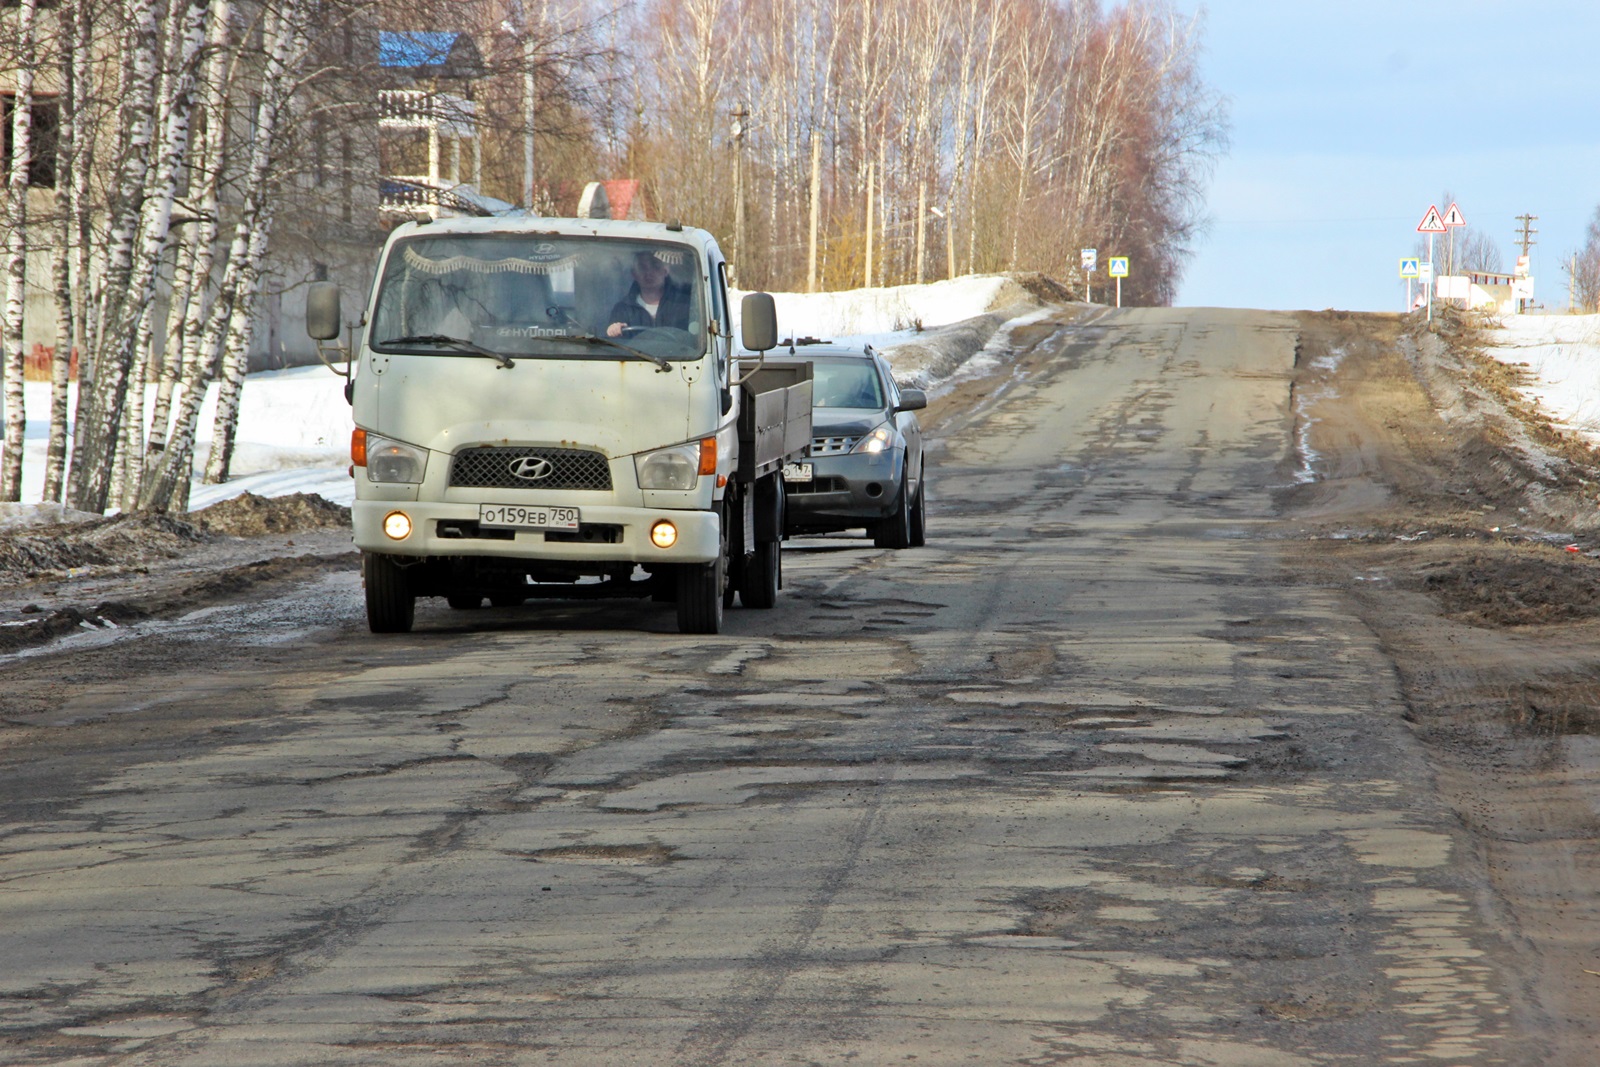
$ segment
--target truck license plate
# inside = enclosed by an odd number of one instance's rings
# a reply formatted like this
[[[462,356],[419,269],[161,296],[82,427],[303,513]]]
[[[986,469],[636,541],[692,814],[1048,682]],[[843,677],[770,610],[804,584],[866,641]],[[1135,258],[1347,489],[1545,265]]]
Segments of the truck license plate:
[[[578,530],[580,521],[579,508],[567,507],[505,505],[480,505],[479,525],[485,527],[555,530]]]
[[[782,468],[782,477],[786,482],[807,483],[813,481],[813,463],[788,463]]]

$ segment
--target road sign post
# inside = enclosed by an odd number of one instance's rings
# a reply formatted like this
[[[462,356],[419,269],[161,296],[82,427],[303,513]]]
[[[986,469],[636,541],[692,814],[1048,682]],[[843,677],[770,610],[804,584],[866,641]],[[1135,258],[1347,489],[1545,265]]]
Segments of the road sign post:
[[[1420,276],[1420,259],[1416,257],[1402,257],[1399,261],[1399,277],[1406,279],[1407,295],[1404,309],[1407,314],[1413,307],[1413,291],[1414,281]]]
[[[1085,248],[1081,250],[1081,266],[1085,273],[1085,284],[1086,302],[1092,303],[1092,291],[1091,276],[1097,265],[1098,250],[1094,248]]]
[[[1108,275],[1116,280],[1116,307],[1120,309],[1121,305],[1121,280],[1129,275],[1129,257],[1123,256],[1113,256],[1108,259]]]
[[[1434,261],[1433,237],[1437,233],[1447,233],[1447,226],[1436,205],[1431,205],[1417,228],[1417,232],[1428,234],[1428,263],[1429,269],[1426,277],[1427,289],[1427,321],[1431,324],[1433,296],[1432,269]]]
[[[1448,273],[1453,274],[1459,273],[1453,250],[1454,232],[1456,228],[1466,226],[1466,221],[1457,204],[1452,202],[1442,218],[1442,222],[1447,231],[1447,263]]]

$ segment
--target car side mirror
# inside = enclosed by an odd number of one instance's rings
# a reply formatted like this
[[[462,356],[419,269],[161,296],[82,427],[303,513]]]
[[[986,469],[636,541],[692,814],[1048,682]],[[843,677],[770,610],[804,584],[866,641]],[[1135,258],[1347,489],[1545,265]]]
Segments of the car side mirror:
[[[318,341],[336,340],[339,336],[342,324],[339,286],[335,282],[322,281],[312,283],[307,290],[305,319],[307,335]]]
[[[897,406],[897,411],[914,411],[924,409],[927,405],[926,395],[923,390],[906,387],[900,387],[900,402]]]
[[[757,292],[744,295],[741,305],[741,342],[745,350],[764,353],[777,345],[776,309],[773,297],[769,293]]]

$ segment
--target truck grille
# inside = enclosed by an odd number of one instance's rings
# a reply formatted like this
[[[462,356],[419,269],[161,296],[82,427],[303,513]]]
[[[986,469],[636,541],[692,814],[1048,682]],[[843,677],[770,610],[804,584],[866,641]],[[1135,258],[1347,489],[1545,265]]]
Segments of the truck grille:
[[[612,489],[609,462],[602,453],[586,450],[517,446],[495,446],[465,449],[453,457],[449,482],[454,487],[608,491]]]
[[[834,455],[848,453],[861,438],[857,436],[819,436],[812,439],[808,455],[815,456]]]

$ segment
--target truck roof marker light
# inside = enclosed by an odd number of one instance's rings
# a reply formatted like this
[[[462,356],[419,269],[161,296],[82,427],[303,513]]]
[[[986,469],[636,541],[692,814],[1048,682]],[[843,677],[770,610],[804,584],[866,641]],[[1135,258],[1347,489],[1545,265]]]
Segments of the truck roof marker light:
[[[698,474],[704,476],[717,474],[717,446],[715,437],[709,437],[700,440],[699,468]]]
[[[367,460],[367,431],[358,428],[352,431],[350,446],[351,461],[354,466],[366,466]]]
[[[400,511],[393,511],[385,516],[382,523],[382,527],[386,536],[397,541],[403,540],[409,536],[413,529],[412,521],[408,515]]]
[[[674,523],[669,520],[662,519],[653,524],[650,531],[650,537],[653,544],[657,547],[663,549],[671,549],[678,539],[678,532]]]

